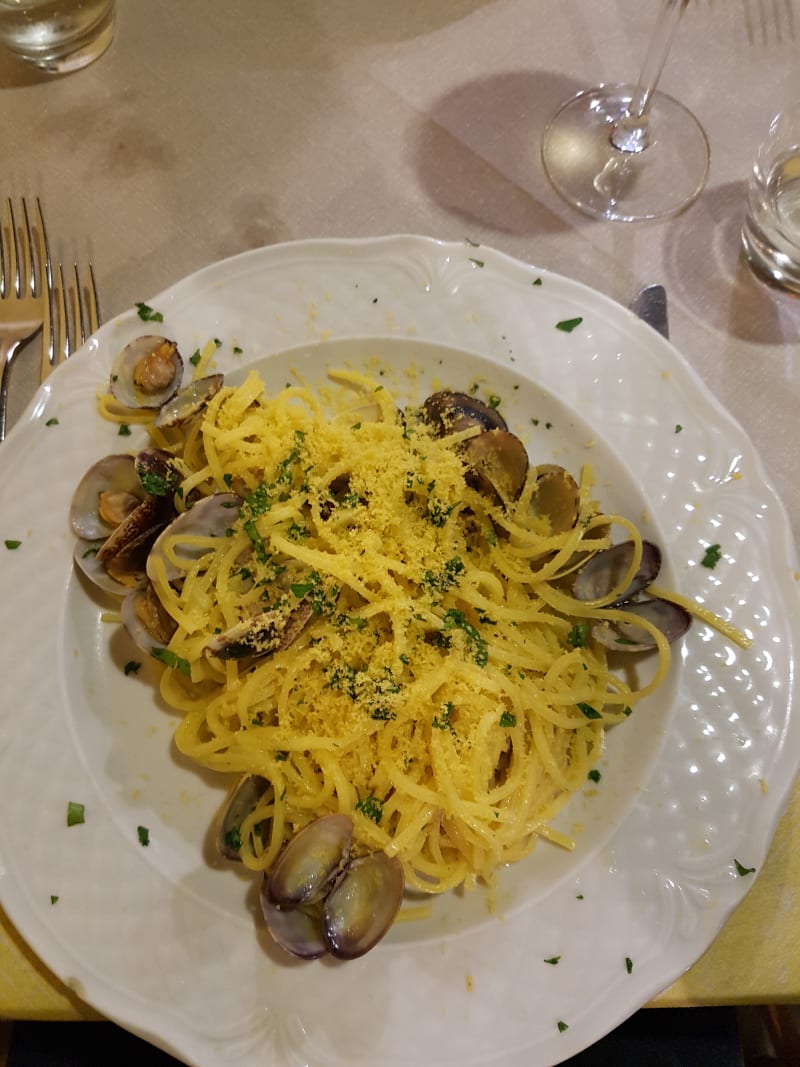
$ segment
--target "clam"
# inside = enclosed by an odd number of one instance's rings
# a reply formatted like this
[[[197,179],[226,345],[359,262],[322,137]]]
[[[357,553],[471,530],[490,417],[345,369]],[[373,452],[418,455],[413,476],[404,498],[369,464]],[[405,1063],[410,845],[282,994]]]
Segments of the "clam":
[[[677,640],[686,633],[691,623],[691,615],[682,607],[669,601],[643,596],[649,585],[658,575],[661,564],[661,550],[650,541],[643,541],[640,565],[627,587],[616,594],[607,606],[613,608],[621,608],[633,615],[647,620],[663,633],[669,642]],[[577,599],[585,601],[601,600],[611,594],[620,584],[631,565],[634,548],[633,542],[626,541],[598,552],[577,572],[573,582],[573,593]],[[592,635],[600,644],[618,651],[636,652],[651,650],[656,643],[648,631],[632,622],[596,621],[592,627]]]
[[[490,497],[496,497],[502,502],[514,501],[519,496],[525,483],[529,464],[527,452],[521,440],[508,430],[494,428],[463,442],[461,449],[469,469],[467,479],[481,492]]]
[[[686,633],[691,623],[691,615],[683,608],[671,602],[657,598],[650,598],[621,605],[625,611],[635,616],[646,619],[662,632],[670,643],[676,641]],[[593,628],[593,637],[600,643],[617,651],[628,652],[648,651],[654,648],[656,643],[650,632],[634,623],[622,622],[596,624]]]
[[[182,476],[171,454],[159,448],[150,447],[142,450],[137,454],[134,461],[135,469],[144,490],[154,496],[172,496],[181,481]]]
[[[145,335],[130,342],[118,355],[111,368],[110,392],[125,406],[132,408],[157,409],[167,402],[178,390],[183,376],[183,360],[174,341],[155,335]]]
[[[347,815],[335,814],[318,818],[292,839],[264,879],[260,894],[262,910],[268,929],[276,942],[293,955],[307,960],[329,953],[341,959],[354,959],[370,950],[390,928],[402,902],[405,879],[400,861],[379,851],[350,861],[352,822]]]
[[[163,606],[150,582],[146,581],[142,588],[131,591],[124,599],[121,608],[121,618],[126,630],[137,646],[148,654],[155,648],[165,648],[177,628],[177,624]]]
[[[567,470],[557,465],[545,464],[536,468],[536,490],[531,499],[531,508],[536,515],[547,519],[553,534],[564,533],[573,528],[578,520],[580,509],[580,490],[575,480]]]
[[[156,427],[167,428],[182,425],[195,415],[204,409],[211,399],[223,387],[224,377],[221,373],[195,379],[169,399],[161,406],[154,423]]]
[[[296,834],[285,847],[270,871],[268,882],[270,899],[279,907],[292,908],[311,903],[326,896],[346,868],[349,861],[353,830],[352,820],[347,815],[336,813],[320,817]]]
[[[507,424],[498,410],[470,395],[465,393],[444,390],[433,394],[427,398],[422,407],[423,420],[434,428],[438,437],[476,427],[483,431],[496,429],[507,430]]]
[[[288,909],[279,907],[270,897],[266,889],[268,882],[265,878],[260,895],[262,912],[268,930],[274,941],[283,949],[298,958],[309,960],[320,958],[328,953],[328,945],[324,937],[322,926],[322,902]]]
[[[93,585],[105,592],[118,597],[126,597],[133,587],[130,581],[124,584],[111,577],[102,562],[97,561],[97,555],[104,541],[88,541],[80,539],[75,542],[73,553],[73,562],[82,573],[91,581]],[[141,579],[141,585],[146,579],[146,575],[142,574]]]
[[[240,833],[241,824],[255,809],[259,801],[269,787],[269,781],[264,777],[252,774],[241,776],[230,791],[217,817],[217,826],[216,841],[217,847],[222,856],[231,860],[240,861],[240,851],[243,843]]]
[[[103,543],[97,554],[98,562],[103,562],[110,573],[110,566],[115,558],[131,559],[134,555],[138,558],[147,553],[161,530],[168,522],[174,511],[171,501],[164,497],[157,497],[148,495],[137,505],[115,529]]]
[[[242,621],[211,639],[203,649],[204,654],[224,660],[266,655],[287,649],[298,637],[313,615],[313,606],[310,600],[303,599],[299,603],[270,609]]]
[[[401,862],[395,857],[390,857],[383,852],[375,852],[355,860],[350,865],[346,874],[327,897],[321,915],[323,937],[332,955],[342,959],[353,959],[366,953],[383,937],[401,905],[404,888],[404,877]]]
[[[607,596],[620,582],[629,568],[633,557],[634,545],[632,541],[625,541],[598,552],[586,562],[576,574],[573,584],[573,592],[576,598],[584,601],[601,599]],[[612,607],[632,599],[646,588],[658,575],[661,565],[661,552],[658,546],[648,541],[643,541],[640,565],[629,586],[617,595],[611,603]]]
[[[105,538],[135,509],[144,497],[145,493],[135,467],[134,457],[127,454],[112,454],[104,457],[89,468],[79,482],[73,494],[70,511],[70,522],[75,535],[84,540],[91,541]]]
[[[243,500],[235,493],[217,493],[200,499],[184,512],[177,516],[161,533],[153,545],[148,560],[148,570],[151,578],[155,577],[154,562],[157,558],[163,561],[168,581],[172,582],[182,577],[185,569],[175,562],[175,558],[182,560],[188,566],[211,550],[205,539],[225,537],[237,518]],[[167,553],[168,544],[174,559]]]

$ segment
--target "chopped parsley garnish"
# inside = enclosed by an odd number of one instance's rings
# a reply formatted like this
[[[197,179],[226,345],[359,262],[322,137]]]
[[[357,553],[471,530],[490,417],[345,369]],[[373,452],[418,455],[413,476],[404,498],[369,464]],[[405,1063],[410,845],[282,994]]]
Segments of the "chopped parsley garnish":
[[[371,795],[358,801],[355,806],[357,810],[377,824],[380,822],[383,810],[383,804],[375,797]]]
[[[447,609],[444,618],[444,632],[458,628],[466,634],[468,648],[472,651],[476,663],[483,668],[488,662],[488,648],[486,640],[480,635],[478,631],[466,618],[464,612],[458,609]]]
[[[514,727],[517,723],[517,719],[516,715],[506,710],[502,712],[499,722],[499,726],[507,728]]]
[[[191,674],[189,661],[177,655],[172,651],[166,648],[155,647],[151,649],[151,656],[171,668],[176,668],[188,678]]]
[[[333,586],[328,596],[323,587],[323,579],[318,572],[312,571],[305,582],[293,583],[290,587],[291,592],[299,600],[309,596],[313,610],[316,615],[330,614],[334,609],[339,590],[338,586]]]
[[[233,348],[233,353],[237,355],[242,354],[243,350],[239,345],[234,345]]]
[[[462,560],[456,556],[446,561],[443,570],[437,574],[431,571],[426,571],[421,584],[428,593],[437,592],[444,593],[460,583],[460,575],[465,571],[465,566]]]
[[[240,830],[238,827],[234,827],[226,832],[224,839],[226,844],[231,851],[236,852],[240,852],[242,845],[242,840]]]
[[[140,845],[146,847],[150,844],[149,837],[149,829],[141,825],[137,827],[137,834]]]
[[[124,666],[124,674],[127,676],[131,674],[136,674],[141,669],[142,663],[134,660],[129,660]]]
[[[587,719],[594,720],[602,718],[602,714],[586,702],[578,702],[577,707]]]
[[[136,302],[137,313],[142,321],[149,322],[163,322],[163,314],[155,310],[143,302]]]
[[[713,544],[707,548],[701,561],[701,565],[709,569],[714,569],[721,558],[721,546],[718,544]]]
[[[59,421],[57,417],[52,417],[46,421],[45,426],[49,427],[54,426],[59,424]]]
[[[556,325],[556,329],[566,332],[571,332],[584,321],[582,317],[573,318],[559,321]]]
[[[131,436],[131,430],[129,425],[125,423],[120,423],[118,430],[118,436]]]
[[[245,499],[245,504],[242,510],[246,510],[252,518],[264,514],[270,510],[272,506],[272,499],[267,485],[262,482],[259,486],[250,493]]]
[[[481,260],[471,257],[469,257],[470,261],[474,266],[478,268],[483,268],[485,265],[485,261]]]
[[[67,827],[85,823],[85,804],[69,801],[67,807]]]
[[[572,627],[567,636],[567,644],[575,648],[580,648],[587,647],[589,638],[589,624],[585,622],[576,624]]]
[[[625,963],[627,974],[631,974],[633,969],[633,960],[629,957],[625,957]]]
[[[488,397],[488,406],[494,410],[498,409],[501,403],[501,398],[494,394],[493,394]]]
[[[444,505],[436,498],[430,500],[426,508],[425,516],[432,525],[437,528],[443,527],[447,522],[450,515],[457,506],[455,503],[449,506]]]
[[[587,775],[588,779],[595,783],[599,782],[601,779],[601,772],[595,768],[594,768],[589,771]]]
[[[675,434],[682,432],[683,428],[684,427],[680,424],[676,424],[674,430]]]
[[[23,541],[19,540],[11,539],[6,539],[4,543],[5,543],[5,547],[9,550],[14,550],[20,547]]]
[[[200,363],[201,357],[201,353],[198,348],[189,358],[189,362],[196,367]]]
[[[59,899],[59,895],[51,894],[50,897],[50,901],[51,905],[55,905]]]
[[[166,474],[146,470],[142,464],[137,464],[137,473],[143,488],[150,496],[165,497],[173,494],[180,479],[180,475],[177,469],[169,466]]]
[[[734,858],[734,862],[738,876],[743,877],[756,872],[756,867],[746,867],[742,865],[738,859]]]
[[[537,286],[541,286],[543,283],[541,277],[537,277],[537,278],[533,280],[532,285]]]
[[[561,1020],[557,1021],[557,1027],[559,1032],[563,1033],[569,1028],[567,1023]]]
[[[455,709],[453,703],[448,701],[443,706],[443,714],[440,716],[434,715],[431,722],[432,727],[436,729],[448,730],[455,735],[455,728],[451,720],[451,715]]]
[[[562,956],[558,955],[551,957],[547,958],[542,961],[547,964],[554,965],[558,964]]]

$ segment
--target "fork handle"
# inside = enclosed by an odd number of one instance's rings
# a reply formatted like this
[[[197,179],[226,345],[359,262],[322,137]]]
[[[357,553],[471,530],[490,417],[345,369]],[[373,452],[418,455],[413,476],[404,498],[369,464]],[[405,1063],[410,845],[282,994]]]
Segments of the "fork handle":
[[[8,393],[10,374],[10,369],[20,343],[19,341],[8,342],[3,340],[0,344],[0,442],[4,440],[6,433]]]

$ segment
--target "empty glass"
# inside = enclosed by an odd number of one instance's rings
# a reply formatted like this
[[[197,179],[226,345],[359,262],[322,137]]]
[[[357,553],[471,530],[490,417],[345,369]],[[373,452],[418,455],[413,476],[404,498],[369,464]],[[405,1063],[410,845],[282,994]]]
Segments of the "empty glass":
[[[549,179],[565,200],[591,216],[629,222],[664,218],[679,212],[696,198],[704,186],[709,169],[709,148],[705,133],[695,116],[676,100],[655,90],[679,23],[690,0],[661,0],[657,22],[636,85],[603,85],[580,93],[560,106],[543,133],[542,160]]]

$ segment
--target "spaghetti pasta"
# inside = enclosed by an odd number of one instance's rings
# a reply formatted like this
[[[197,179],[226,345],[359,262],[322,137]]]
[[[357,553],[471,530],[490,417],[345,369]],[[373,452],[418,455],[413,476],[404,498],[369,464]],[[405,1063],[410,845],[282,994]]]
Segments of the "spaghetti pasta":
[[[636,571],[642,552],[641,534],[625,516],[602,514],[592,497],[592,469],[582,470],[576,522],[560,532],[536,508],[536,468],[532,466],[517,498],[502,500],[473,483],[460,448],[475,430],[454,428],[440,435],[411,412],[401,415],[388,388],[344,370],[327,398],[300,385],[268,395],[261,377],[252,372],[238,388],[224,386],[198,417],[179,429],[149,429],[155,445],[169,453],[180,475],[176,498],[180,510],[214,494],[237,494],[224,536],[165,532],[147,564],[152,589],[172,621],[161,695],[182,717],[175,734],[179,750],[201,765],[224,773],[263,777],[266,788],[238,829],[241,861],[254,870],[269,870],[286,839],[321,814],[339,811],[352,816],[356,852],[384,851],[402,861],[407,885],[428,893],[489,879],[499,867],[527,855],[540,835],[572,847],[549,823],[597,763],[606,729],[620,722],[663,681],[671,660],[667,640],[651,622],[636,619],[656,645],[656,664],[650,681],[635,688],[611,669],[606,648],[589,638],[590,623],[629,618],[623,607],[608,607]],[[632,562],[615,589],[596,601],[577,600],[569,578],[590,555],[607,546],[614,526],[622,527],[633,544]]]

